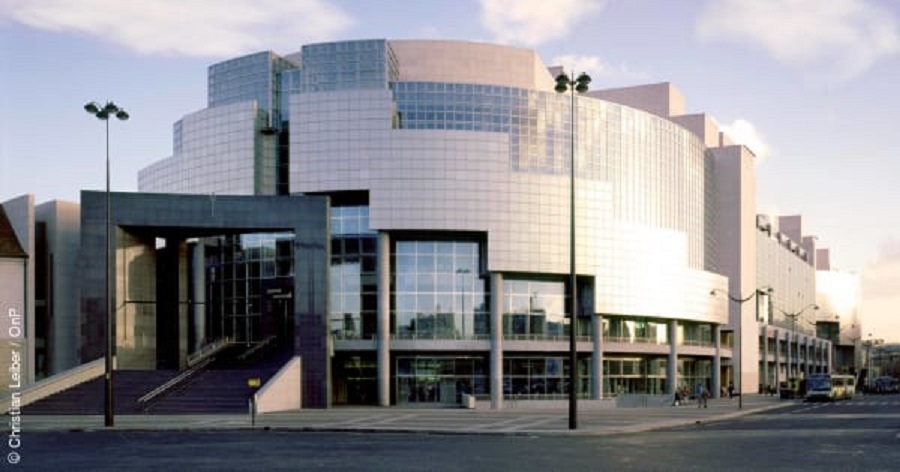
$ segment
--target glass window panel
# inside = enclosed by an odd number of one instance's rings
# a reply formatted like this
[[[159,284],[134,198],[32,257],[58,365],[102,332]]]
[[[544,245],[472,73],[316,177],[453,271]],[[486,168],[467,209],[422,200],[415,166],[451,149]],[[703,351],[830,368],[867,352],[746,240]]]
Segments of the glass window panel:
[[[435,295],[436,306],[438,312],[453,312],[455,307],[454,302],[454,298],[453,294],[447,293],[439,293]]]
[[[419,292],[421,293],[416,294],[417,304],[417,309],[421,312],[433,312],[435,307],[435,297],[433,293],[423,293]]]
[[[427,255],[419,254],[416,258],[417,265],[416,266],[416,270],[420,273],[431,273],[435,271],[435,259],[433,255]]]
[[[442,255],[437,256],[437,272],[451,273],[455,271],[454,264],[454,259],[452,255],[446,255],[442,254]]]
[[[417,285],[416,289],[420,292],[435,292],[435,275],[432,273],[425,273],[419,272],[416,278]]]
[[[396,258],[396,269],[395,269],[397,273],[413,273],[416,269],[416,261],[415,256],[407,255],[398,255]]]

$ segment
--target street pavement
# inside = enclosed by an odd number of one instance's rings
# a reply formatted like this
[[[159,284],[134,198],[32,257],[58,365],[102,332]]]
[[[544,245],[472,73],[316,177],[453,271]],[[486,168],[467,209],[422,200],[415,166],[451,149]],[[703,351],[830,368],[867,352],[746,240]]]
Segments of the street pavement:
[[[21,419],[22,432],[59,431],[215,431],[257,429],[285,431],[354,432],[388,432],[450,434],[533,435],[592,435],[597,436],[648,431],[658,429],[720,421],[796,403],[768,396],[746,395],[740,409],[738,399],[710,399],[707,408],[698,408],[696,404],[663,407],[579,409],[577,430],[568,429],[568,410],[564,408],[509,408],[501,410],[481,409],[374,407],[339,407],[326,410],[308,409],[257,415],[254,421],[249,414],[243,415],[120,415],[115,417],[115,426],[107,429],[102,415],[64,416],[42,415],[24,415]]]

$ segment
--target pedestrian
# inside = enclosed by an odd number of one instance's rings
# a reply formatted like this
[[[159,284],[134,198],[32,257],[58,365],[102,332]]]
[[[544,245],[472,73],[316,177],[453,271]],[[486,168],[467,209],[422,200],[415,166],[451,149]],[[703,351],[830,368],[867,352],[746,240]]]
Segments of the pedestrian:
[[[729,399],[733,398],[734,394],[734,386],[733,382],[729,382],[728,389],[728,395]]]
[[[695,394],[697,401],[698,408],[708,408],[707,402],[709,395],[709,393],[705,386],[701,383],[697,383],[695,390]]]

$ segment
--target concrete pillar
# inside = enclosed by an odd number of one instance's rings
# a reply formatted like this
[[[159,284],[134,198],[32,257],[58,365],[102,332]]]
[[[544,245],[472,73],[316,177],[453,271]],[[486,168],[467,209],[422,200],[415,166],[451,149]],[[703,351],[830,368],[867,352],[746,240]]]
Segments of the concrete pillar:
[[[825,372],[833,372],[832,355],[832,345],[830,341],[825,342],[825,354],[826,358],[825,367]]]
[[[765,388],[770,384],[769,377],[769,364],[768,359],[769,355],[768,344],[768,330],[765,326],[761,328],[761,342],[763,343],[762,366],[761,378],[760,383],[763,387],[763,393],[765,393]]]
[[[811,368],[811,362],[812,360],[810,354],[810,339],[807,335],[804,340],[804,373],[807,378],[811,372],[810,366]]]
[[[667,383],[666,392],[669,394],[674,394],[678,385],[677,370],[678,353],[677,344],[677,320],[669,320],[669,325],[668,334],[670,347],[667,365]]]
[[[390,406],[390,400],[390,236],[384,232],[378,232],[377,259],[378,295],[377,322],[377,338],[376,342],[377,354],[378,402],[380,406]]]
[[[597,400],[602,398],[603,389],[602,368],[603,364],[602,347],[602,339],[603,335],[602,328],[602,315],[593,315],[592,320],[593,350],[592,355],[592,399]]]
[[[774,386],[776,390],[780,392],[780,380],[781,376],[780,374],[782,366],[781,351],[780,343],[781,339],[781,334],[780,330],[776,329],[774,331],[775,348],[774,377]]]
[[[206,329],[206,317],[205,313],[206,295],[205,270],[205,244],[201,241],[190,246],[191,254],[191,272],[193,293],[191,294],[192,328],[194,333],[193,346],[191,346],[191,352],[197,352],[205,341]]]
[[[792,345],[794,338],[794,331],[788,331],[787,340],[787,346],[786,353],[787,357],[786,362],[787,368],[786,375],[786,379],[794,377],[793,372],[794,372],[793,365],[793,357],[794,349]]]
[[[714,340],[715,352],[713,359],[712,378],[712,390],[713,398],[720,398],[722,385],[721,384],[721,326],[717,324],[714,328],[713,335]]]
[[[503,274],[495,272],[491,274],[491,291],[490,295],[491,305],[490,319],[491,323],[490,385],[491,399],[491,409],[503,409],[503,403],[503,334],[502,329],[503,325],[502,321],[503,311]]]

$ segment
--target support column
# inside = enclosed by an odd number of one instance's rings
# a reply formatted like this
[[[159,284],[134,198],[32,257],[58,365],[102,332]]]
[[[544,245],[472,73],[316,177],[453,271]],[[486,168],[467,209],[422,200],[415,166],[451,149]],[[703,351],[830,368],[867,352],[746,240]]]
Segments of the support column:
[[[378,400],[380,406],[390,406],[390,400],[390,236],[384,232],[378,232],[377,261],[378,292],[377,325],[377,338],[376,342],[377,356]]]
[[[769,364],[768,360],[769,356],[768,343],[768,328],[764,326],[761,329],[761,337],[763,344],[762,369],[762,377],[760,383],[763,389],[760,393],[765,394],[769,384]]]
[[[809,376],[811,372],[810,367],[811,360],[810,353],[810,341],[809,337],[805,337],[804,344],[804,365],[805,369],[804,371],[805,377]]]
[[[592,322],[593,345],[592,362],[592,399],[599,400],[602,398],[603,389],[602,368],[603,364],[602,347],[602,339],[603,335],[602,328],[602,315],[592,315]]]
[[[825,343],[825,355],[826,359],[825,368],[825,372],[830,373],[834,371],[832,361],[832,355],[833,347],[832,343],[829,341]]]
[[[202,239],[190,246],[191,262],[192,292],[190,295],[192,314],[192,328],[194,335],[193,344],[190,351],[195,352],[201,348],[205,342],[206,330],[206,306],[205,259],[205,245]]]
[[[491,322],[490,386],[491,398],[491,409],[503,409],[503,347],[502,342],[503,338],[502,327],[503,295],[503,275],[500,273],[491,273],[491,290],[490,294],[491,306],[490,318]]]
[[[716,325],[713,332],[715,351],[713,359],[712,378],[712,389],[713,398],[721,398],[721,325]]]
[[[674,394],[678,384],[677,371],[677,362],[678,358],[677,349],[677,320],[670,320],[669,325],[668,334],[670,347],[667,365],[667,394]]]
[[[787,359],[786,362],[787,368],[786,375],[786,379],[789,379],[793,377],[793,349],[792,345],[794,337],[794,331],[788,331],[786,351],[786,355]]]
[[[780,393],[780,375],[782,362],[781,361],[781,350],[780,346],[781,336],[780,330],[776,329],[774,330],[775,348],[774,379],[774,386],[776,390]]]
[[[716,352],[713,356],[712,387],[712,398],[720,398],[722,395],[722,325],[717,325],[713,327],[713,344],[716,348]]]

